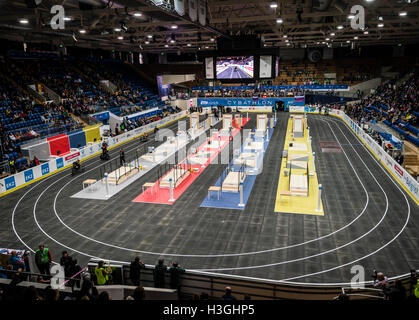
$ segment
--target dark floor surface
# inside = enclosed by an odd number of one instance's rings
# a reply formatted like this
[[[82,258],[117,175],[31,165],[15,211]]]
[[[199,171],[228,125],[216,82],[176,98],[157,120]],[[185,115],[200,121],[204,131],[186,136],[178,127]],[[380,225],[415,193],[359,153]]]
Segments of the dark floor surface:
[[[258,176],[245,211],[199,207],[209,187],[219,178],[226,165],[210,165],[184,194],[171,206],[130,202],[141,192],[142,183],[158,179],[156,168],[107,201],[76,199],[69,197],[81,189],[81,181],[96,173],[98,169],[77,178],[60,192],[56,200],[56,217],[53,204],[58,191],[72,178],[67,170],[0,198],[0,247],[25,248],[25,244],[34,250],[41,242],[48,245],[57,261],[65,245],[71,255],[77,256],[80,261],[87,261],[89,256],[128,262],[137,254],[148,264],[153,264],[165,253],[166,263],[176,260],[185,267],[191,269],[228,269],[217,272],[260,278],[311,283],[347,283],[352,277],[350,269],[355,263],[365,267],[367,281],[375,268],[389,276],[405,274],[412,268],[419,268],[418,207],[381,167],[342,121],[332,117],[309,115],[310,132],[313,138],[313,149],[316,153],[316,165],[319,181],[323,186],[324,217],[274,212],[275,201],[288,113],[280,113],[276,127],[265,156],[263,172]],[[336,142],[340,143],[343,152],[321,152],[320,142]],[[87,171],[102,162],[96,157],[85,162]],[[124,145],[125,152],[138,146],[138,139]],[[255,113],[245,128],[257,126]],[[117,148],[110,153],[117,158]],[[169,126],[172,130],[177,127],[176,123]],[[157,254],[138,252],[134,250],[153,252]],[[69,230],[62,222],[74,230]]]

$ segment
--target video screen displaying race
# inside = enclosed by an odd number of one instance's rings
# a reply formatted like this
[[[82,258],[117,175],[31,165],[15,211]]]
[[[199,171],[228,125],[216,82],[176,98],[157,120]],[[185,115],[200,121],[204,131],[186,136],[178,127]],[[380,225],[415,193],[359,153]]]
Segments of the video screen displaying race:
[[[254,77],[254,56],[232,56],[228,57],[216,57],[216,79],[231,79],[250,78]]]

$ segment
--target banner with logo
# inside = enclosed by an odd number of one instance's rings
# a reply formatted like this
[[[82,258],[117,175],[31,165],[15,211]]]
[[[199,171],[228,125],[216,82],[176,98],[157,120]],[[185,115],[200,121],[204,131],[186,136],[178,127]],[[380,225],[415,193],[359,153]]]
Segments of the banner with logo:
[[[205,107],[217,107],[218,105],[230,107],[234,107],[261,106],[265,107],[268,106],[273,107],[277,101],[283,101],[286,106],[302,106],[304,109],[304,100],[302,101],[295,102],[294,98],[258,98],[256,101],[252,98],[198,98],[197,101],[198,106]]]

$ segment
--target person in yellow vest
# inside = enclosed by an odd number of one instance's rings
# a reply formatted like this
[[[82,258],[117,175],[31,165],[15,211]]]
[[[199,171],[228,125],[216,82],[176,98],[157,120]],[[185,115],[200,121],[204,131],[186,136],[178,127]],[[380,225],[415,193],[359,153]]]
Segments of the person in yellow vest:
[[[415,288],[414,293],[415,297],[419,299],[419,278],[417,281],[417,284]]]
[[[95,271],[96,281],[97,285],[104,285],[108,282],[111,271],[109,268],[105,268],[104,265],[104,261],[99,261],[97,267],[95,267]]]

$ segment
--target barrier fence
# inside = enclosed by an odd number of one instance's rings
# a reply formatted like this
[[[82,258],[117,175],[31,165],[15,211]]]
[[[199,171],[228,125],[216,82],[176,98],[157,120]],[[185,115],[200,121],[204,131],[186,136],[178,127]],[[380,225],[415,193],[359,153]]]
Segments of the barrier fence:
[[[180,275],[180,287],[179,296],[183,299],[189,299],[196,295],[207,293],[210,299],[220,299],[224,293],[226,286],[231,286],[234,295],[240,300],[244,299],[245,295],[250,295],[253,300],[281,300],[286,299],[309,300],[333,300],[343,292],[342,288],[349,292],[347,287],[339,285],[309,285],[302,283],[288,284],[273,280],[258,279],[254,278],[223,274],[209,273],[186,269],[185,273]],[[129,275],[129,265],[125,264],[111,264],[113,271],[113,284],[118,285],[132,285]],[[154,266],[148,265],[141,271],[141,285],[147,287],[154,286],[153,274]],[[364,299],[374,291],[371,280],[364,288],[358,286],[356,295],[351,296],[351,299]],[[416,284],[410,277],[403,277],[401,281],[406,290],[408,296],[413,295]],[[93,258],[88,265],[89,270],[92,274],[98,263]],[[166,287],[168,287],[170,277],[170,273],[166,271],[165,278]]]

